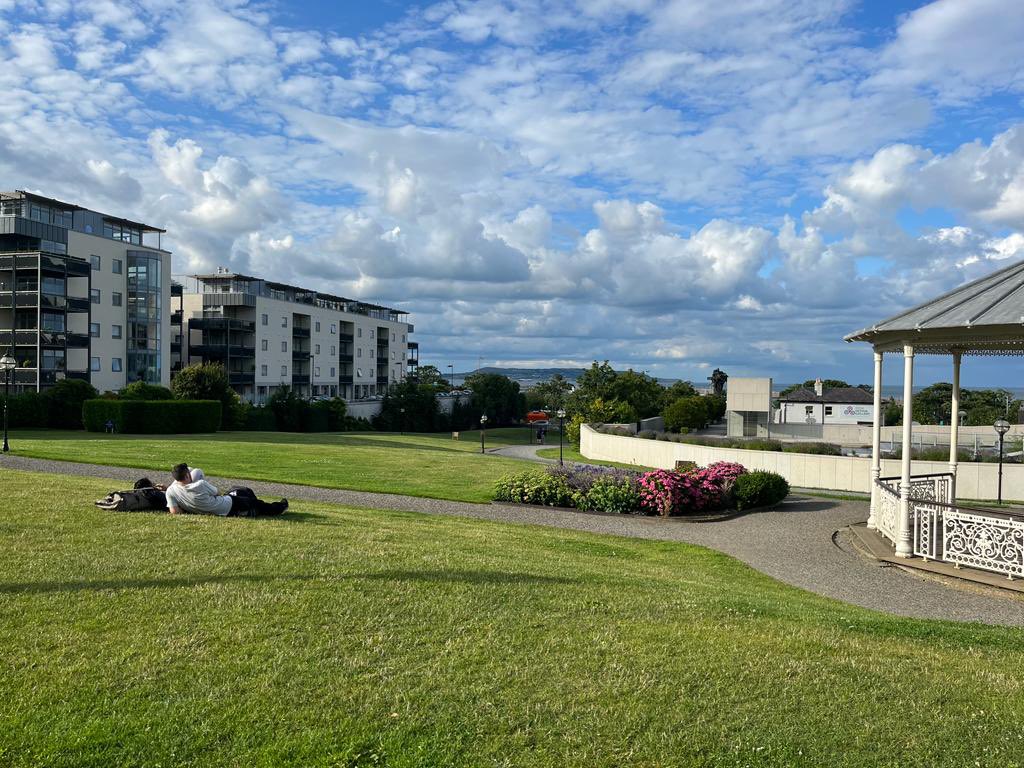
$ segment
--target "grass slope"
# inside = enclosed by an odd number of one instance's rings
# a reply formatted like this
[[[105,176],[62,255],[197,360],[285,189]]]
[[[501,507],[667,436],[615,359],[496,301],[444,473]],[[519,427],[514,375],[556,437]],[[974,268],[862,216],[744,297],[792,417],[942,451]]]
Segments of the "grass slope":
[[[492,499],[494,482],[502,475],[524,469],[521,461],[480,453],[479,432],[463,432],[459,441],[452,440],[450,434],[424,434],[360,433],[322,434],[231,432],[203,435],[162,436],[106,435],[85,432],[21,431],[12,434],[11,445],[14,455],[145,468],[168,475],[171,465],[184,461],[214,475],[466,501],[483,503]],[[528,443],[530,431],[520,428],[487,430],[487,447]]]
[[[777,583],[722,555],[694,547],[468,520],[300,504],[284,519],[245,520],[99,512],[89,506],[109,483],[3,470],[0,486],[0,764],[7,766],[525,766],[1021,766],[1024,753],[1024,631],[900,619],[842,605]]]
[[[573,445],[564,445],[562,449],[564,461],[569,461],[579,463],[623,468],[641,471],[646,471],[652,468],[639,465],[593,459],[583,456]],[[542,458],[555,459],[559,459],[559,447],[549,448],[542,448],[537,451],[537,455]]]

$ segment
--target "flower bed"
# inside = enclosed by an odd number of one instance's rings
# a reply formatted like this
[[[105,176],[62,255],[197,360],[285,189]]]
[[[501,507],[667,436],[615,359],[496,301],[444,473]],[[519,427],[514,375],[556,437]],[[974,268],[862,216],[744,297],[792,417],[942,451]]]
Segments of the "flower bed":
[[[642,473],[630,470],[586,465],[554,466],[544,469],[532,469],[502,478],[496,485],[495,501],[567,507],[590,511],[659,516],[679,516],[742,507],[761,506],[781,501],[788,493],[788,484],[780,475],[768,472],[748,472],[742,465],[730,462],[719,462],[704,468],[697,467],[679,470],[655,470]],[[745,491],[738,499],[733,491],[741,477]]]

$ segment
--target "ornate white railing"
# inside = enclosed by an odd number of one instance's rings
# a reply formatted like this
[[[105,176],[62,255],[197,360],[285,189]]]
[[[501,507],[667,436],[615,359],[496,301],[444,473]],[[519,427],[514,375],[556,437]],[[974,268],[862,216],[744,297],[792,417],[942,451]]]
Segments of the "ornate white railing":
[[[913,475],[910,486],[910,511],[913,554],[925,558],[1002,573],[1011,578],[1024,575],[1024,519],[992,510],[964,507],[952,501],[952,474]],[[900,478],[880,478],[878,500],[875,516],[877,530],[892,542],[896,542],[899,532]]]

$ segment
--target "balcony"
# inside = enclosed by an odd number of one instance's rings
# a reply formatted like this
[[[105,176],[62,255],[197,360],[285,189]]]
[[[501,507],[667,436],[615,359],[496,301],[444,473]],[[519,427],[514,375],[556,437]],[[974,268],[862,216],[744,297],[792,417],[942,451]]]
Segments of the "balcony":
[[[39,294],[34,290],[23,291],[23,290],[16,291],[15,302],[15,307],[30,308],[34,308],[38,306],[39,302]],[[11,308],[11,296],[10,292],[4,292],[0,294],[0,308]]]
[[[292,385],[308,385],[310,382],[310,376],[307,374],[292,374]]]
[[[346,353],[339,353],[339,362],[354,362],[354,358],[353,353],[350,352]]]
[[[38,332],[35,330],[15,330],[12,337],[12,332],[8,330],[6,331],[0,331],[0,347],[6,348],[10,346],[30,346],[35,347],[38,343]]]
[[[182,350],[182,346],[181,342],[171,342],[170,346],[170,350],[171,354],[175,354],[180,355]]]
[[[253,384],[255,383],[255,372],[242,372],[230,371],[229,376],[230,384],[234,386],[236,385]]]
[[[389,383],[387,375],[383,376],[378,375],[375,382],[379,385],[386,385]]]
[[[90,300],[87,298],[67,297],[66,302],[66,311],[80,313],[84,312],[86,313],[90,312]]]
[[[293,338],[298,339],[309,339],[311,335],[311,332],[309,328],[293,327],[292,332]]]
[[[183,321],[183,310],[176,310],[171,313],[171,321],[170,321],[172,325],[182,325]]]
[[[340,341],[352,343],[354,340],[353,334],[340,333],[339,336]]]
[[[225,317],[201,317],[189,319],[189,329],[203,331],[226,331],[255,332],[256,326],[255,322]],[[174,323],[173,314],[181,315],[181,311],[172,313],[172,324]]]
[[[343,374],[339,376],[339,384],[348,384],[350,385],[354,383],[354,378],[352,374]]]
[[[255,358],[255,348],[250,346],[206,343],[208,344],[189,345],[189,353],[190,357],[198,357],[216,359],[229,358]]]

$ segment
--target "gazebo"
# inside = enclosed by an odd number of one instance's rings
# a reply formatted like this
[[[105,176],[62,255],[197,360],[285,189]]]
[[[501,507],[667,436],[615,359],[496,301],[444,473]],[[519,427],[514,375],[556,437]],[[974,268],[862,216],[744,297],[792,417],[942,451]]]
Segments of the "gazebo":
[[[1016,356],[1024,354],[1024,261],[1018,262],[881,322],[845,336],[847,342],[862,341],[872,344],[874,355],[874,421],[872,441],[871,496],[868,525],[894,544],[896,558],[919,557],[997,572],[1011,578],[1024,575],[1024,521],[993,510],[970,508],[956,503],[956,489],[961,360],[965,356]],[[915,355],[949,355],[952,360],[952,390],[949,469],[943,474],[912,475],[913,376]],[[881,393],[883,355],[903,353],[903,415],[901,476],[881,478]]]

